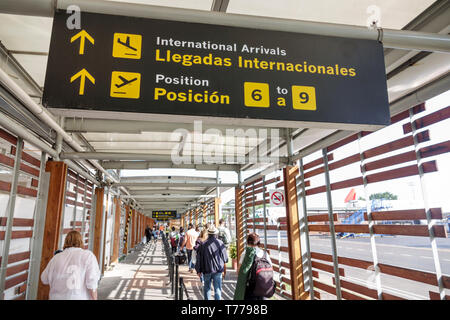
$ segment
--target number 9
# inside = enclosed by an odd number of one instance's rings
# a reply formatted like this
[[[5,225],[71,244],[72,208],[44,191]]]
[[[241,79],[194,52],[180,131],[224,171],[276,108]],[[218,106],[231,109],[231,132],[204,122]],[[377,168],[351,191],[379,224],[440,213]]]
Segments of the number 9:
[[[307,103],[309,100],[309,95],[305,92],[301,92],[299,96],[300,98],[300,102],[303,103]]]

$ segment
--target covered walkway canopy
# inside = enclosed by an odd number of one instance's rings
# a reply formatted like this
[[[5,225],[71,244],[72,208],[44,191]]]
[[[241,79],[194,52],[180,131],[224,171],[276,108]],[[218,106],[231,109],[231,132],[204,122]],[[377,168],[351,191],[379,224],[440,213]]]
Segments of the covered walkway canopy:
[[[122,0],[2,0],[0,4],[0,227],[1,258],[0,289],[4,299],[46,299],[48,289],[39,282],[39,275],[71,229],[82,231],[86,246],[97,256],[102,272],[128,254],[142,240],[145,226],[168,222],[178,226],[211,222],[217,224],[222,217],[233,231],[238,260],[244,252],[246,235],[253,231],[260,233],[264,248],[270,251],[276,276],[278,294],[288,299],[445,299],[450,293],[450,265],[447,218],[449,210],[448,201],[440,194],[436,203],[426,186],[444,184],[450,171],[439,166],[447,161],[450,149],[448,131],[442,131],[449,123],[450,5],[448,1],[421,0],[375,1],[320,1],[202,0],[196,1]],[[84,13],[100,14],[201,24],[205,31],[216,26],[349,39],[382,43],[389,109],[389,125],[325,121],[303,121],[178,114],[128,112],[128,107],[109,111],[52,105],[44,94],[50,80],[50,57],[66,59],[50,50],[56,12],[75,14],[80,7],[82,29]],[[376,204],[370,196],[398,185],[409,179],[414,200],[404,204]],[[392,255],[408,246],[427,247],[422,255],[424,263],[393,261],[385,253],[389,246],[398,246]],[[339,211],[335,202],[347,194],[355,187],[362,203],[355,198]],[[177,211],[176,217],[170,220],[156,220],[153,211]],[[277,189],[284,198],[278,206],[272,194]],[[75,79],[52,90],[63,92]],[[355,115],[366,119],[364,105]],[[101,66],[109,59],[95,59],[93,64]],[[370,284],[365,283],[363,272],[369,272]],[[85,38],[86,50],[95,42]],[[84,77],[88,86],[96,82]],[[174,72],[189,72],[179,67]],[[68,59],[65,64],[78,63]]]

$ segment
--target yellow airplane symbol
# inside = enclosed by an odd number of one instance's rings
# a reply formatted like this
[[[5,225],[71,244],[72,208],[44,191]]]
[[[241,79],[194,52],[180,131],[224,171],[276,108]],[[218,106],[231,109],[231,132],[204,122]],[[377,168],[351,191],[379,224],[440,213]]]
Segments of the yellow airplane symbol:
[[[93,38],[84,30],[81,31],[72,37],[71,38],[70,42],[72,43],[73,42],[79,38],[80,38],[80,43],[79,54],[82,55],[84,54],[84,50],[85,42],[86,39],[94,45],[95,42]]]
[[[75,80],[80,77],[80,82],[79,95],[84,95],[84,91],[86,76],[95,86],[95,78],[91,77],[93,76],[89,74],[87,70],[83,68],[83,69],[71,77],[70,81],[71,83]]]

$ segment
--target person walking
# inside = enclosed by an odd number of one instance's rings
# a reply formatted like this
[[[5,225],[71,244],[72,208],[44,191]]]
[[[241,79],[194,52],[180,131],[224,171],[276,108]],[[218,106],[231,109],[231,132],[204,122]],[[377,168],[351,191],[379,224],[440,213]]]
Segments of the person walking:
[[[204,300],[210,300],[211,296],[211,281],[214,288],[214,300],[221,300],[222,282],[222,273],[224,269],[224,264],[228,262],[228,255],[225,246],[222,241],[217,238],[218,232],[217,228],[212,224],[208,229],[208,239],[200,244],[197,250],[196,264],[195,267],[198,277],[203,277],[204,285],[203,289],[204,293]]]
[[[84,245],[82,236],[79,232],[74,230],[69,232],[65,239],[63,251],[53,256],[42,273],[41,278],[42,283],[50,286],[49,299],[52,300],[97,300],[97,294],[98,282],[101,275],[96,257],[91,251],[83,249]]]
[[[172,225],[172,230],[169,235],[170,242],[172,250],[172,253],[176,253],[178,245],[179,238],[179,234],[176,231],[175,227],[173,226]]]
[[[146,243],[149,243],[150,239],[151,241],[152,233],[150,228],[147,224],[146,230],[145,228]]]
[[[207,229],[203,229],[200,233],[200,234],[196,241],[193,252],[192,253],[192,260],[194,265],[196,264],[197,254],[198,249],[200,245],[208,239],[208,231]],[[203,284],[203,276],[200,276],[200,280]]]
[[[181,251],[185,246],[186,248],[188,258],[189,272],[193,273],[193,269],[194,269],[192,261],[192,252],[195,245],[195,243],[198,237],[198,233],[196,232],[192,223],[190,223],[188,227],[188,231],[186,233],[184,241],[180,249]]]
[[[185,236],[185,232],[183,227],[180,227],[179,232],[179,243],[178,248],[181,252],[185,252],[185,249],[184,251],[180,248],[182,248],[182,244],[184,243]]]
[[[229,246],[232,240],[231,233],[229,229],[225,226],[225,222],[224,219],[220,219],[219,222],[218,230],[219,232],[218,237],[224,244],[226,248],[226,249],[228,253]],[[224,266],[224,273],[223,275],[225,278],[226,274],[226,263]]]
[[[156,228],[156,226],[153,226],[152,234],[154,241],[154,243],[156,243],[158,238],[158,232]]]
[[[272,296],[275,291],[275,282],[273,279],[273,274],[272,263],[269,254],[265,251],[259,248],[260,238],[258,234],[254,233],[250,233],[247,238],[247,247],[244,255],[241,256],[240,263],[241,267],[240,267],[234,296],[234,300],[263,300]]]

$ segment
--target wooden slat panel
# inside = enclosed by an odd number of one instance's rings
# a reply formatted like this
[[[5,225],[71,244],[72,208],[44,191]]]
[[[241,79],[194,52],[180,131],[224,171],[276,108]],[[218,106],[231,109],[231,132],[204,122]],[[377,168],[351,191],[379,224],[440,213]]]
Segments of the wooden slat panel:
[[[9,255],[8,260],[8,264],[9,264],[21,261],[26,260],[30,258],[30,251],[26,251],[28,252],[23,252]],[[0,257],[0,264],[2,260],[2,257]]]
[[[373,183],[395,179],[411,176],[419,174],[418,169],[416,164],[396,169],[389,170],[378,173],[367,175],[367,183]],[[437,168],[436,161],[430,161],[422,164],[422,166],[424,173],[436,172]]]
[[[32,227],[34,224],[34,219],[16,218],[14,218],[13,221],[13,226],[16,227]],[[0,217],[0,226],[6,226],[7,220],[7,218],[6,217],[2,217],[1,219]]]
[[[369,171],[378,169],[403,163],[416,160],[416,155],[414,151],[410,151],[401,154],[389,157],[371,162],[368,163],[364,166],[366,171]]]
[[[351,187],[358,186],[363,184],[363,178],[361,177],[355,177],[357,178],[353,178],[338,182],[332,183],[330,185],[331,190],[336,190]]]
[[[422,236],[427,237],[429,236],[428,229],[427,225],[374,225],[374,233],[379,234],[401,235],[416,236]],[[435,237],[440,237],[445,238],[447,237],[444,225],[434,225],[433,228]]]
[[[392,220],[425,220],[426,216],[425,209],[408,209],[406,210],[394,210],[386,211],[372,212],[372,220],[381,220],[385,221]],[[430,208],[432,219],[443,219],[442,212],[441,208]],[[364,220],[368,221],[367,214],[365,211],[364,216]]]
[[[340,147],[350,143],[357,140],[358,138],[358,134],[354,134],[337,142],[327,147],[326,146],[327,152],[330,152]]]
[[[437,292],[429,291],[429,294],[430,300],[440,300],[440,294]],[[450,295],[445,295],[446,299],[444,300],[450,300]]]
[[[246,189],[249,185],[250,186],[255,183],[255,184],[262,181],[262,178],[259,178],[255,180],[246,184],[245,185]]]
[[[366,159],[369,158],[386,153],[403,148],[414,145],[413,137],[411,136],[407,136],[394,141],[389,142],[385,144],[372,148],[363,152],[363,154]]]
[[[319,269],[323,271],[330,272],[328,273],[334,274],[334,270],[333,266],[318,262],[314,261],[312,261],[311,264],[313,268]],[[343,268],[339,268],[339,274],[344,277],[345,277],[345,273]]]
[[[32,232],[31,230],[29,231],[12,231],[11,238],[12,239],[32,238]],[[5,238],[5,231],[0,231],[0,240],[4,240]]]
[[[306,170],[307,170],[316,166],[323,164],[323,157],[321,157],[308,163],[303,165],[303,169]],[[327,155],[327,157],[328,161],[332,161],[334,158],[333,154],[331,153]]]
[[[427,115],[414,121],[417,129],[420,129],[450,118],[450,106]],[[410,123],[406,123],[408,124],[403,125],[403,130],[405,134],[412,132],[412,128]]]
[[[23,187],[24,186],[19,186],[18,185],[17,192],[19,195],[35,197],[37,196],[37,190],[29,188]],[[11,188],[11,183],[3,181],[0,181],[0,191],[10,192]]]
[[[432,285],[437,285],[437,281],[436,276],[434,273],[427,272],[419,270],[415,270],[394,266],[383,264],[379,264],[380,271],[385,274],[387,274],[398,277],[415,281]],[[447,288],[450,289],[450,287]]]
[[[39,185],[39,181],[36,179],[32,178],[31,182],[30,186],[31,184],[31,187],[37,188]]]
[[[378,299],[377,290],[371,289],[364,286],[360,285],[344,280],[341,279],[340,282],[341,287],[350,290],[361,294],[374,299]]]
[[[367,270],[368,268],[373,267],[373,263],[369,261],[343,257],[338,257],[338,263],[350,266]],[[311,252],[311,257],[314,259],[322,260],[326,261],[331,262],[333,261],[331,255],[314,252]]]
[[[329,221],[329,219],[328,214],[318,214],[320,215],[316,215],[308,216],[307,218],[308,222],[320,222]],[[337,221],[337,214],[333,214],[333,220],[336,221]]]
[[[313,284],[314,288],[316,288],[329,293],[329,294],[336,295],[336,288],[318,281],[317,280],[313,280]]]
[[[39,170],[38,170],[23,163],[21,163],[20,166],[20,170],[23,172],[28,173],[34,176],[39,177]],[[9,157],[3,154],[0,154],[0,163],[12,168],[14,167],[14,162],[15,162],[14,158]]]
[[[358,153],[334,162],[333,162],[329,164],[329,170],[334,170],[348,165],[360,161],[360,157],[359,153]]]
[[[441,154],[450,152],[450,141],[446,141],[441,143],[440,143],[422,148],[419,150],[420,154],[421,157],[424,158],[434,156]]]
[[[338,232],[359,233],[369,233],[369,230],[367,225],[357,225],[349,224],[347,225],[335,225],[335,231]],[[309,225],[309,231],[311,231],[330,232],[329,225]]]
[[[267,244],[267,248],[270,249],[274,250],[278,250],[278,246],[270,244]],[[286,247],[282,246],[281,248],[280,246],[280,251],[284,252],[288,252],[288,247]]]
[[[22,161],[24,161],[39,168],[40,166],[40,160],[25,152],[22,152],[22,156],[21,157]],[[12,145],[14,146],[11,146],[11,154],[15,156],[16,154],[16,146]]]
[[[427,226],[423,225],[375,225],[373,229],[374,234],[404,235],[413,236],[428,236],[428,230]],[[368,225],[344,224],[335,225],[335,232],[354,233],[369,233]],[[310,225],[309,228],[310,231],[326,232],[330,232],[329,225]],[[446,237],[445,227],[441,225],[435,225],[433,229],[435,233],[435,237]]]
[[[409,112],[409,110],[406,110],[392,117],[391,118],[391,124],[401,121],[410,117]],[[422,103],[412,108],[413,112],[413,114],[417,114],[421,112],[425,111],[425,103]]]
[[[10,267],[7,268],[6,275],[8,277],[24,271],[28,270],[29,266],[29,262],[26,262],[24,263]]]
[[[17,145],[17,138],[8,132],[0,128],[0,138],[1,138],[6,141],[14,145]]]
[[[320,300],[321,298],[321,297],[320,293],[314,290],[313,293],[314,291],[314,296],[315,298]]]
[[[5,290],[6,290],[15,286],[18,284],[19,284],[26,281],[28,277],[28,272],[23,274],[12,278],[5,281]]]
[[[288,268],[290,268],[290,264],[288,262],[282,261],[281,264],[282,267],[290,269]],[[278,259],[274,258],[271,258],[271,260],[274,264],[278,265],[280,264]],[[275,248],[274,250],[276,250]]]
[[[277,183],[275,187],[278,189],[279,188],[285,187],[284,186],[284,181],[280,181],[282,182]]]

